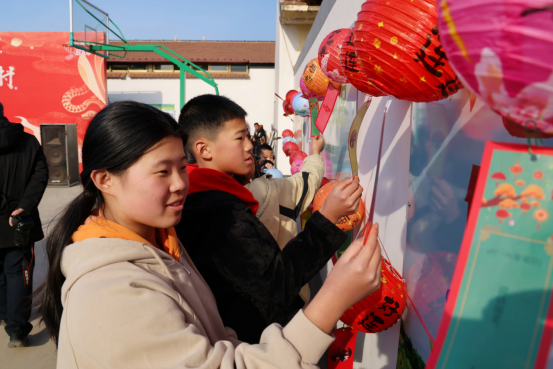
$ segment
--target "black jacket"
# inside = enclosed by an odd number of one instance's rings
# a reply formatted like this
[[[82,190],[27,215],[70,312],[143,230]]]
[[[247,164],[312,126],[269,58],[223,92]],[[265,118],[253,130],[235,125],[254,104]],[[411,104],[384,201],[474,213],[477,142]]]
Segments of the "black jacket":
[[[249,207],[237,197],[229,193],[221,191],[204,191],[189,194],[185,203],[181,221],[176,227],[177,234],[198,269],[213,292],[224,324],[237,332],[239,340],[251,343],[258,343],[262,332],[269,324],[276,322],[285,326],[305,303],[298,295],[301,288],[318,273],[347,238],[346,234],[316,211],[306,224],[305,230],[289,242],[282,252],[268,230],[253,214]]]
[[[42,227],[37,207],[42,197],[46,187],[48,178],[48,170],[46,160],[41,146],[34,136],[24,132],[24,128],[21,124],[11,123],[0,113],[0,248],[13,247],[14,230],[9,224],[9,217],[14,210],[21,208],[32,217],[35,224],[31,230],[30,242],[35,242],[44,238]]]

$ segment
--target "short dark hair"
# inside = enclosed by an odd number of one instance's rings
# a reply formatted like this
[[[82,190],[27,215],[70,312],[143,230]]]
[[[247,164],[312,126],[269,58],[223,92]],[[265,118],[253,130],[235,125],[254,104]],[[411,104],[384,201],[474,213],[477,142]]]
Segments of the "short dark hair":
[[[188,140],[185,147],[188,163],[195,163],[196,161],[193,155],[193,144],[199,137],[203,136],[211,140],[215,140],[224,126],[225,122],[235,119],[240,119],[244,118],[248,115],[245,110],[233,101],[227,97],[210,94],[206,94],[195,97],[186,103],[182,109],[178,122],[188,136]]]
[[[254,123],[254,125],[259,125],[259,123]]]
[[[4,108],[1,102],[0,103],[0,117],[3,117],[4,115]]]
[[[273,149],[270,145],[266,144],[262,144],[255,147],[256,152],[256,156],[259,156],[261,154],[262,150],[268,150],[273,151]]]

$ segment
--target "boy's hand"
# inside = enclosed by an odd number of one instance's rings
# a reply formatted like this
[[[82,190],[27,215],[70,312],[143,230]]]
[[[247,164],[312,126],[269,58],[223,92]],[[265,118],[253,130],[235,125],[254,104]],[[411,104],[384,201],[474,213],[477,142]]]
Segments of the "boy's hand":
[[[313,137],[312,140],[313,140],[312,145],[313,154],[318,155],[324,150],[325,145],[325,141],[323,137],[321,136],[317,136],[319,137]]]
[[[306,317],[323,331],[329,334],[334,328],[337,321],[348,308],[374,292],[380,287],[382,261],[380,248],[377,242],[379,224],[375,224],[370,231],[367,243],[363,245],[363,237],[356,240],[350,245],[332,269],[321,289],[304,311]]]
[[[333,189],[326,199],[319,212],[333,223],[336,223],[341,217],[353,214],[358,211],[360,201],[363,190],[362,186],[359,183],[359,178],[357,177],[350,178],[343,180],[337,185]]]

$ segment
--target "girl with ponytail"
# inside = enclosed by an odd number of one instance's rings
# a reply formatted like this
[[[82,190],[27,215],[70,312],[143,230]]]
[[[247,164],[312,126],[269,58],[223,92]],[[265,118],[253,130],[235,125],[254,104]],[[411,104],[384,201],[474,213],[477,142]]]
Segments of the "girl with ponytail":
[[[213,295],[177,238],[173,226],[179,222],[188,187],[184,146],[186,138],[173,118],[155,108],[137,102],[123,101],[108,105],[92,119],[85,135],[82,151],[83,170],[81,176],[83,191],[62,213],[47,241],[49,267],[46,278],[39,291],[39,311],[51,337],[58,346],[58,368],[244,368],[262,368],[266,367],[299,368],[315,365],[333,340],[329,334],[344,311],[379,287],[380,275],[380,250],[376,243],[378,226],[373,227],[366,244],[361,240],[355,241],[342,256],[309,306],[298,313],[285,328],[272,324],[264,330],[262,344],[252,345],[242,343],[233,331],[223,326]]]

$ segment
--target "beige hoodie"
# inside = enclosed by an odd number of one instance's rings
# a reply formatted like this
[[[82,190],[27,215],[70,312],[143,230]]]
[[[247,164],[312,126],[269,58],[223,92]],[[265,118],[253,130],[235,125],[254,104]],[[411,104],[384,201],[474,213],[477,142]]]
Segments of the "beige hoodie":
[[[67,246],[63,253],[61,267],[66,279],[62,289],[62,303],[64,307],[61,321],[57,368],[230,368],[271,368],[316,368],[316,364],[333,339],[315,326],[300,311],[285,328],[273,324],[264,330],[260,344],[251,345],[238,341],[233,330],[223,326],[213,295],[181,244],[179,262],[166,253],[145,243],[113,238],[91,238]]]

